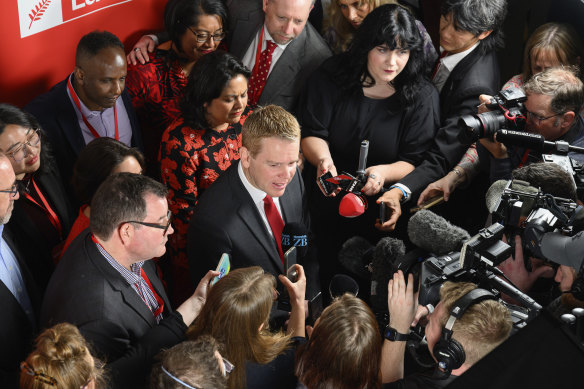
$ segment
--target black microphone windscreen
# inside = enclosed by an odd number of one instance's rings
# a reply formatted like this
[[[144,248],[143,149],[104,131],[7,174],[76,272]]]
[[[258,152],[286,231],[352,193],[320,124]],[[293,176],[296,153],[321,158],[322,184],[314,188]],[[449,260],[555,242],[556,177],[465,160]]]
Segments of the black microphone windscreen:
[[[387,286],[389,279],[393,276],[394,270],[394,263],[405,254],[405,246],[402,240],[390,237],[385,237],[380,240],[375,247],[372,260],[371,302],[372,312],[382,312],[387,310]]]
[[[492,213],[497,209],[501,196],[509,181],[507,180],[498,180],[492,184],[489,188],[485,197],[486,199],[486,205],[489,212]],[[511,188],[525,193],[530,193],[534,194],[538,193],[538,189],[532,186],[528,182],[520,180],[513,180]]]
[[[308,247],[308,231],[304,224],[297,222],[292,222],[285,225],[282,232],[282,236],[281,243],[283,252],[285,252],[292,247],[296,247],[298,257],[301,258],[306,255]]]
[[[338,255],[338,258],[341,265],[359,278],[366,279],[370,278],[371,274],[367,269],[368,266],[372,259],[372,254],[374,246],[365,239],[359,236],[355,236],[350,238],[342,245]]]
[[[340,297],[346,293],[349,293],[357,297],[359,291],[359,287],[357,282],[354,279],[347,275],[341,274],[336,274],[331,280],[329,286],[329,293],[332,299]]]
[[[462,243],[470,238],[469,233],[463,229],[453,225],[445,219],[428,210],[420,210],[409,219],[408,226],[408,235],[410,239],[415,245],[424,250],[439,256],[447,254],[453,251],[458,251],[462,247]]]

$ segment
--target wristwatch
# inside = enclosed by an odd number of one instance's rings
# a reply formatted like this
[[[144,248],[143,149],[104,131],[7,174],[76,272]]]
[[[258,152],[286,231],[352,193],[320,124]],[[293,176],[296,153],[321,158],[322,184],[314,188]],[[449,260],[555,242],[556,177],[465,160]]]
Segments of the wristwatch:
[[[385,329],[384,334],[385,339],[386,339],[390,341],[407,341],[408,339],[408,334],[404,334],[400,333],[395,329],[394,328],[387,325]]]

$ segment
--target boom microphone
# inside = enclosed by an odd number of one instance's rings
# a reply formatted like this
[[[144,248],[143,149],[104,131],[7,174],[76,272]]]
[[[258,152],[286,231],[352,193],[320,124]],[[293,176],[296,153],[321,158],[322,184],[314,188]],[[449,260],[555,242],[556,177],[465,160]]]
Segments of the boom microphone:
[[[568,154],[568,152],[584,152],[584,148],[570,145],[564,141],[554,141],[556,142],[546,141],[543,135],[519,131],[501,129],[496,134],[496,140],[499,142],[520,146],[532,149],[536,151],[545,153],[556,152],[564,154]]]
[[[486,205],[489,213],[493,213],[498,209],[500,200],[503,193],[509,182],[508,180],[498,180],[491,185],[488,190],[486,196]],[[538,194],[539,190],[532,186],[528,182],[520,180],[513,180],[512,185],[512,189],[526,193]]]
[[[346,241],[342,245],[338,255],[338,258],[341,265],[355,275],[364,280],[369,280],[371,276],[371,273],[368,268],[372,261],[372,257],[375,247],[365,239],[359,236],[353,236]]]
[[[453,251],[459,251],[464,241],[470,239],[469,233],[463,229],[453,225],[443,218],[428,210],[420,210],[409,219],[408,226],[408,235],[410,239],[415,245],[424,250],[437,256],[445,255]]]
[[[291,222],[293,223],[288,223],[283,227],[281,242],[282,250],[285,254],[285,252],[292,247],[296,247],[298,258],[302,258],[306,255],[308,248],[308,231],[304,224],[297,222]]]

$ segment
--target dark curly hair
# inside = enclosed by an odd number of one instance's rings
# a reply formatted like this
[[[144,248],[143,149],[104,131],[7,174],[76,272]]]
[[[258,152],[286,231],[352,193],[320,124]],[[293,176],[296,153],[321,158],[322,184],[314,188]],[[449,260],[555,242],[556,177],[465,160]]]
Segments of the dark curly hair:
[[[416,92],[424,77],[424,62],[423,43],[414,17],[407,9],[399,5],[389,4],[378,7],[365,18],[360,27],[356,31],[348,51],[343,56],[342,64],[337,75],[339,81],[344,88],[351,90],[358,88],[374,86],[374,81],[367,68],[369,52],[378,46],[385,45],[392,50],[399,48],[409,50],[410,54],[406,65],[400,74],[399,73],[391,83],[403,104],[409,104],[413,102]]]
[[[187,85],[184,90],[183,98],[181,102],[180,107],[185,124],[194,129],[205,129],[210,127],[206,117],[205,103],[209,104],[213,100],[217,98],[221,95],[223,90],[231,80],[238,75],[242,75],[248,80],[250,76],[250,72],[237,58],[221,50],[217,50],[202,57],[195,64],[189,75]]]

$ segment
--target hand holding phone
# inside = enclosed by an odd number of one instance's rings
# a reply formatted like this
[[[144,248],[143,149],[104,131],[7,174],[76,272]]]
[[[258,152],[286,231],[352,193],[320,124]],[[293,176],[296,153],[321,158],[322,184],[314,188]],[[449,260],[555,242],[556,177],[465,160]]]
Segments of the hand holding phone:
[[[216,284],[218,280],[222,278],[229,273],[230,269],[230,255],[226,253],[223,253],[216,269],[220,274],[212,279],[211,281],[211,285],[212,285]]]

